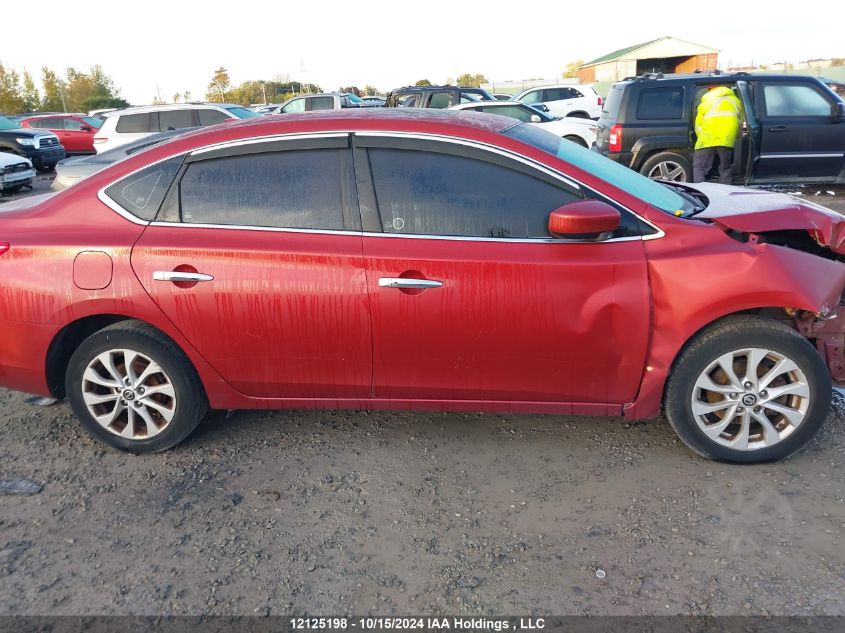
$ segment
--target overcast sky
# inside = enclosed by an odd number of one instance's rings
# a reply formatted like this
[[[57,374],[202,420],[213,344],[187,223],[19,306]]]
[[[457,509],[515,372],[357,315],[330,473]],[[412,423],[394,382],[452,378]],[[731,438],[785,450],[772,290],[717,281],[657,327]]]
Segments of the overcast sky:
[[[202,99],[215,68],[227,67],[234,85],[248,79],[270,79],[279,76],[316,83],[328,90],[370,84],[386,90],[426,78],[438,84],[465,72],[482,72],[492,81],[556,77],[571,60],[596,58],[613,50],[668,35],[719,49],[721,66],[755,63],[845,56],[842,3],[836,0],[795,2],[735,0],[691,0],[660,4],[641,1],[563,2],[559,0],[492,2],[453,0],[316,0],[252,2],[205,0],[199,3],[172,0],[144,0],[89,4],[98,17],[85,16],[88,9],[54,0],[40,0],[38,12],[18,14],[0,41],[0,61],[20,71],[27,67],[36,77],[44,64],[60,71],[70,65],[82,70],[100,63],[130,103],[149,103],[159,90],[164,100],[190,89],[193,99]],[[17,12],[10,5],[3,13]]]

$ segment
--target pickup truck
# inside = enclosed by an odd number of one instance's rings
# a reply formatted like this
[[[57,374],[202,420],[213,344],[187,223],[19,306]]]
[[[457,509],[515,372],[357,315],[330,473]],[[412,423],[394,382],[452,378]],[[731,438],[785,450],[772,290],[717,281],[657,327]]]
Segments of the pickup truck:
[[[50,132],[34,129],[23,129],[16,123],[5,117],[0,117],[0,152],[10,153],[27,158],[38,171],[46,172],[52,170],[58,162],[66,157],[66,152],[56,135]]]

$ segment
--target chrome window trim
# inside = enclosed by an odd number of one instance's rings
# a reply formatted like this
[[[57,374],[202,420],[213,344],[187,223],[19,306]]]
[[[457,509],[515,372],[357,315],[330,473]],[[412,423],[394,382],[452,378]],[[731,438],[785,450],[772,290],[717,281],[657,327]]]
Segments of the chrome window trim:
[[[843,157],[843,152],[829,152],[825,153],[819,153],[789,154],[770,153],[760,154],[760,158],[835,158]]]
[[[374,131],[336,130],[327,132],[276,134],[222,142],[187,151],[175,152],[126,174],[110,182],[98,190],[98,199],[122,217],[138,225],[147,225],[163,227],[222,229],[311,234],[320,234],[409,239],[425,239],[457,241],[517,243],[546,243],[591,244],[654,240],[664,237],[665,231],[619,202],[611,199],[590,187],[539,162],[529,158],[487,143],[437,134],[394,131]],[[401,138],[415,138],[423,140],[436,140],[493,152],[538,170],[580,191],[585,189],[621,207],[655,231],[652,235],[622,237],[599,241],[591,240],[570,240],[563,238],[504,238],[372,232],[337,230],[291,228],[227,224],[211,224],[149,221],[141,219],[123,208],[105,194],[105,190],[120,181],[148,168],[181,155],[193,156],[224,148],[275,141],[347,137],[351,134],[362,137]]]

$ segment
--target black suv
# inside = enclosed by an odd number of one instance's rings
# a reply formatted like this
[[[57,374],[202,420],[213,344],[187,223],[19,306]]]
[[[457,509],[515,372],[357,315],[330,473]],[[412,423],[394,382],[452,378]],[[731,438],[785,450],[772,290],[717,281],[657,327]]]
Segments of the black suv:
[[[440,86],[409,86],[397,89],[387,95],[387,106],[394,107],[437,108],[442,109],[463,103],[481,101],[493,101],[497,100],[488,92],[480,88],[449,85]]]
[[[814,77],[741,73],[727,74],[711,73],[648,75],[627,78],[613,85],[603,106],[595,149],[603,155],[653,178],[686,182],[691,180],[695,114],[702,95],[712,86],[729,86],[743,103],[741,130],[734,148],[734,184],[797,182],[845,182],[845,103],[826,85]]]
[[[58,161],[65,158],[66,154],[64,148],[55,134],[43,130],[24,128],[20,128],[16,122],[4,117],[0,117],[0,151],[14,154],[28,158],[36,169],[40,171],[48,171],[54,168]]]

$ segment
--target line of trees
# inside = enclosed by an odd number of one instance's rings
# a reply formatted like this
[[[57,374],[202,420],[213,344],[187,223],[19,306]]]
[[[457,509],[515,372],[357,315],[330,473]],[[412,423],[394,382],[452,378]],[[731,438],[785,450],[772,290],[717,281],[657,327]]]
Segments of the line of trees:
[[[48,67],[42,67],[41,82],[42,89],[39,90],[31,73],[25,68],[21,74],[0,62],[0,112],[10,114],[34,111],[61,111],[65,112],[86,111],[102,108],[113,108],[128,107],[128,102],[121,98],[120,94],[113,81],[98,64],[93,66],[86,73],[72,67],[67,68],[63,76]]]

